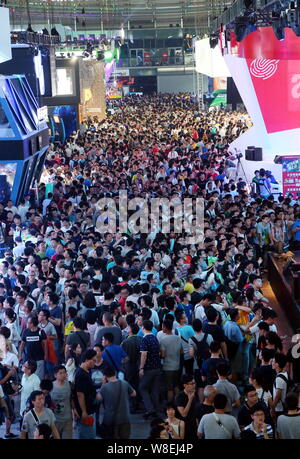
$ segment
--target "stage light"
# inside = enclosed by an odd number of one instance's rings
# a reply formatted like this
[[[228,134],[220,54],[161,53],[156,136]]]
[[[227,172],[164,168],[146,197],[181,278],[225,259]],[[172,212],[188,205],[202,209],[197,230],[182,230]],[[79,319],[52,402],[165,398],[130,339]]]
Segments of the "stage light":
[[[54,26],[51,30],[51,36],[60,36],[56,28]]]
[[[237,42],[241,42],[244,39],[248,32],[248,24],[249,26],[248,18],[244,17],[240,17],[236,19],[234,31],[235,33]]]
[[[29,23],[27,28],[27,32],[34,33],[34,30],[32,28],[30,23]]]
[[[251,8],[253,5],[253,0],[244,0],[244,4],[246,8],[247,9]]]
[[[277,20],[272,23],[272,27],[275,35],[278,40],[280,41],[284,40],[285,36],[284,26],[283,25],[281,19]]]
[[[210,48],[213,49],[218,45],[219,40],[218,36],[214,35],[211,35],[209,40]]]

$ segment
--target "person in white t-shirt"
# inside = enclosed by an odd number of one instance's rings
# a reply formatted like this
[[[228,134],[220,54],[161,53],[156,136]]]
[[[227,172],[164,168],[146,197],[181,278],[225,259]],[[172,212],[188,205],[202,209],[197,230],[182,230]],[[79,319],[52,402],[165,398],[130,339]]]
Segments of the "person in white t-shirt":
[[[26,403],[31,393],[35,390],[40,390],[40,379],[35,373],[37,366],[36,362],[33,360],[27,360],[22,367],[22,371],[24,372],[21,382],[22,388],[21,393],[20,414],[22,417],[26,407]]]
[[[1,361],[2,365],[5,365],[9,367],[14,367],[17,369],[19,366],[19,361],[17,355],[17,354],[12,350],[16,348],[12,346],[14,345],[8,340],[6,340],[6,352],[4,355],[2,360]]]
[[[277,374],[276,375],[273,387],[273,401],[270,403],[271,407],[271,415],[275,421],[279,415],[283,414],[284,410],[284,406],[283,404],[285,400],[287,394],[289,377],[288,373],[286,370],[287,360],[287,356],[283,354],[276,353],[272,366],[275,370]]]

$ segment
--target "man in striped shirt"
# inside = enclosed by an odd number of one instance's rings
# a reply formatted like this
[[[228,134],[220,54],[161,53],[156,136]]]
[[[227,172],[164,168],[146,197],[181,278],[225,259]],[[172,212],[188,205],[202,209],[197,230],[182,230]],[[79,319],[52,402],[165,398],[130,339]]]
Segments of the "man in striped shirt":
[[[257,405],[255,405],[251,410],[251,416],[252,420],[253,420],[251,424],[245,427],[245,430],[251,430],[256,434],[256,438],[259,439],[270,439],[274,438],[273,435],[273,430],[271,426],[271,425],[265,423],[265,414],[261,407]]]

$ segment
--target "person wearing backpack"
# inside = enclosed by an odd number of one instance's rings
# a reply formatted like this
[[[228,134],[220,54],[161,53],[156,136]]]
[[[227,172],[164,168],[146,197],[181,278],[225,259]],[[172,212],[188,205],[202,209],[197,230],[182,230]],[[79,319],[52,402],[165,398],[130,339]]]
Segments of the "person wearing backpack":
[[[181,367],[180,374],[181,374],[184,366],[186,374],[192,375],[193,371],[194,359],[190,357],[189,350],[189,339],[196,334],[193,329],[190,325],[187,325],[187,316],[183,310],[177,308],[175,312],[175,318],[179,325],[175,330],[174,334],[180,336],[182,341],[183,353],[183,358],[181,363],[182,369]]]
[[[288,360],[286,355],[280,353],[276,353],[272,365],[276,372],[276,375],[273,387],[273,401],[271,404],[271,415],[275,422],[280,415],[284,414],[284,402],[288,393],[292,383],[286,370],[287,360]]]
[[[196,334],[189,339],[189,350],[190,356],[194,358],[194,373],[198,395],[200,402],[204,401],[203,400],[203,392],[204,384],[201,377],[201,371],[202,365],[204,361],[210,358],[210,349],[209,347],[213,340],[212,336],[207,333],[202,333],[202,323],[200,319],[194,319],[192,323],[192,327],[195,333]]]

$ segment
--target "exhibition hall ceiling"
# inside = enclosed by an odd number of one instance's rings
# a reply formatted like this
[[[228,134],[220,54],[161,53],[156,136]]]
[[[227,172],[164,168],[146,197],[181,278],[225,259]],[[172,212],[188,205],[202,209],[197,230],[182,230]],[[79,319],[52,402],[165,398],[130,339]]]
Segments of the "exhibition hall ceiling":
[[[28,15],[32,24],[48,23],[57,23],[74,28],[75,24],[77,30],[98,28],[104,30],[120,29],[123,23],[124,29],[179,27],[185,27],[205,28],[213,18],[217,16],[233,2],[229,0],[124,0],[90,0],[86,1],[70,0],[42,0],[38,1],[14,0],[7,0],[6,4],[11,10],[11,22],[16,25],[28,23]]]

